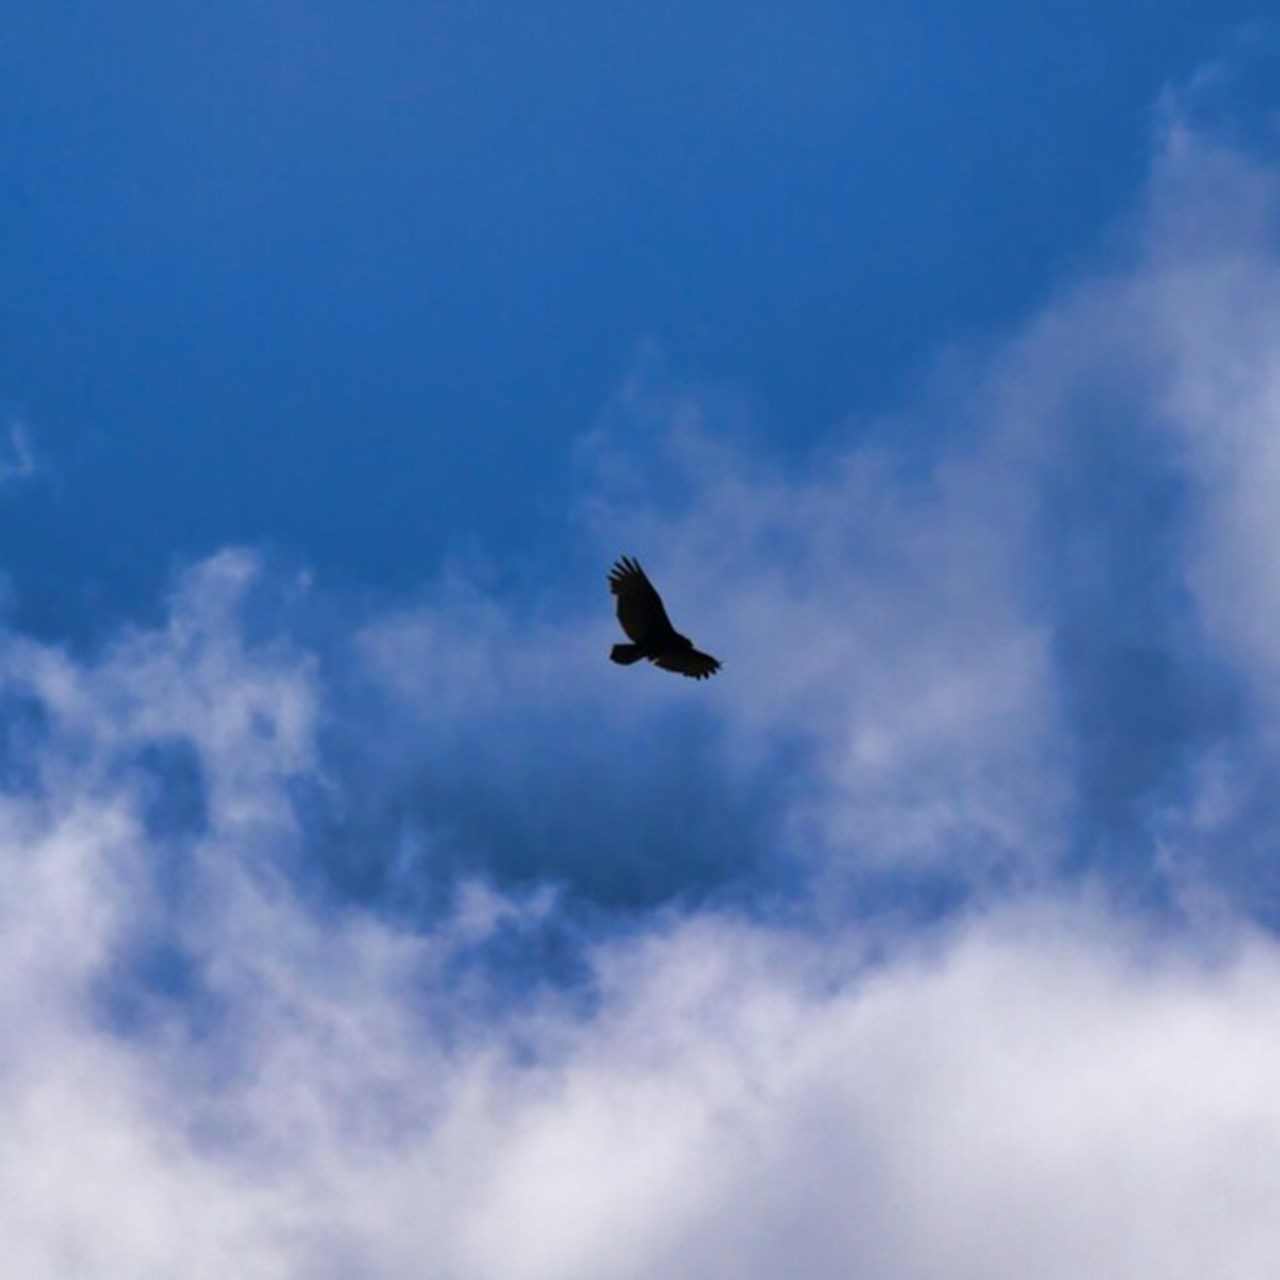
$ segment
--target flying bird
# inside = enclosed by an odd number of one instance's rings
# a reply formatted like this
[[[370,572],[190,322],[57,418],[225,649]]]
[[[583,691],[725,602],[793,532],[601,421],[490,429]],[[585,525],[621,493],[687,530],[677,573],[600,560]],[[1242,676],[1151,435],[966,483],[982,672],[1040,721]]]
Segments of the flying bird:
[[[660,596],[637,561],[624,555],[609,572],[610,589],[617,599],[618,622],[632,643],[613,645],[610,655],[612,662],[629,665],[643,658],[663,669],[701,680],[707,678],[720,669],[721,663],[715,658],[696,649],[690,639],[676,632],[668,617]]]

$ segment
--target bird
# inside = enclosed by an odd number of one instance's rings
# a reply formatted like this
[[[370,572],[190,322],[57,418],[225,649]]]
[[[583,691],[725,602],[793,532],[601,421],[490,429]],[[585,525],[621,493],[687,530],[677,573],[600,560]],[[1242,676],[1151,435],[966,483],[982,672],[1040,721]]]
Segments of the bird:
[[[716,658],[695,648],[692,641],[675,630],[669,619],[660,596],[637,561],[629,556],[622,556],[607,575],[611,591],[617,598],[617,618],[631,643],[613,645],[610,655],[612,662],[627,666],[645,658],[662,669],[698,680],[707,679],[723,665]]]

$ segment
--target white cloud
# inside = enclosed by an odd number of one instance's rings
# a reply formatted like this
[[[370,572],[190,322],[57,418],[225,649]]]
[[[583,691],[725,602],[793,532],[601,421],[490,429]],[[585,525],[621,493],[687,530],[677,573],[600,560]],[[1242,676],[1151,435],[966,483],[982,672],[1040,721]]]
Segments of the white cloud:
[[[103,960],[71,928],[131,914],[137,884],[117,844],[122,831],[65,829],[25,855],[44,875],[15,884],[34,929],[15,952],[13,920],[5,919],[4,1011],[9,1028],[0,1077],[8,1139],[0,1156],[0,1226],[9,1274],[24,1276],[260,1275],[265,1276],[773,1276],[786,1264],[814,1277],[1019,1276],[1265,1276],[1280,1259],[1274,1212],[1280,1153],[1280,1018],[1273,1009],[1280,951],[1270,939],[1160,937],[1090,906],[1031,906],[976,918],[931,943],[889,939],[890,959],[872,962],[865,936],[818,937],[716,917],[677,920],[594,950],[596,1013],[544,994],[494,1022],[465,1012],[465,996],[439,967],[450,937],[411,938],[360,914],[319,918],[269,880],[243,874],[203,917],[200,956],[226,1022],[207,1040],[190,1036],[176,1010],[142,1036],[122,1035],[94,1016],[90,991]],[[451,1005],[451,1035],[441,1038],[434,1017]],[[134,856],[158,856],[135,836]]]

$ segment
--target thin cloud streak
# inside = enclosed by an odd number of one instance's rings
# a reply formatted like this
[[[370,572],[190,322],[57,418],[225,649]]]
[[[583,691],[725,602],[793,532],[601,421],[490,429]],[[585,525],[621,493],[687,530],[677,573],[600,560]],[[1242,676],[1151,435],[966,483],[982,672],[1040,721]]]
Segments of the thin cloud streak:
[[[0,458],[0,484],[29,477],[35,473],[36,467],[34,456],[30,444],[28,430],[25,424],[19,420],[9,423],[8,434],[8,456]]]

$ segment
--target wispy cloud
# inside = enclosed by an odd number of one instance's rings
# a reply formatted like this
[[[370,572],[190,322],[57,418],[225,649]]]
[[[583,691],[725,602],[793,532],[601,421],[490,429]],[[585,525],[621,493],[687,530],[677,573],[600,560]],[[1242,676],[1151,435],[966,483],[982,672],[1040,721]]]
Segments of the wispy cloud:
[[[8,428],[8,448],[0,453],[0,483],[30,477],[37,469],[30,445],[27,426],[22,421],[12,421]]]

